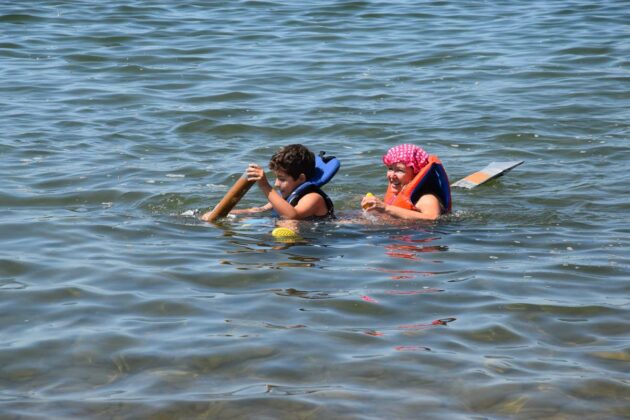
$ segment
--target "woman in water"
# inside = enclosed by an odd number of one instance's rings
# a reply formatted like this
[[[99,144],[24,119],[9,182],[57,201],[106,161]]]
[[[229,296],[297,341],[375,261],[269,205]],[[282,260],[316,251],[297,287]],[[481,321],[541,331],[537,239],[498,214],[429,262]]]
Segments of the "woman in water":
[[[361,204],[364,210],[370,213],[379,213],[399,219],[412,220],[437,220],[442,214],[449,213],[451,205],[450,189],[446,173],[437,157],[428,155],[422,148],[411,144],[401,144],[390,149],[383,157],[383,162],[387,168],[388,189],[383,200],[370,194],[364,197]]]

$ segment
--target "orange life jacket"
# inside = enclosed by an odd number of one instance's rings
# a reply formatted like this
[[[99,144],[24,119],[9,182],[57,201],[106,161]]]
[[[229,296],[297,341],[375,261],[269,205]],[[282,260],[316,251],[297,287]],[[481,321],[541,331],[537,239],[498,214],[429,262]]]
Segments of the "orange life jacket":
[[[451,211],[451,200],[450,187],[447,175],[438,157],[434,155],[430,155],[428,164],[422,168],[418,174],[405,186],[399,194],[395,194],[389,185],[384,200],[387,205],[392,205],[406,209],[418,211],[415,204],[424,193],[436,194],[442,206],[442,213],[447,213]]]

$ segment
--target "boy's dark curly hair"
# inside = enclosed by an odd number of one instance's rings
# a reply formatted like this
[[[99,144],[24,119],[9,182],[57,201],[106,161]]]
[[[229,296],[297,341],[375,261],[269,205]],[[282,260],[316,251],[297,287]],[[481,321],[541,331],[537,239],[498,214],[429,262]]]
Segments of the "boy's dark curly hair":
[[[293,179],[297,179],[301,173],[304,173],[307,179],[311,178],[315,173],[315,157],[314,153],[304,146],[300,144],[292,144],[281,148],[270,158],[269,167],[272,170],[282,170],[292,177]]]

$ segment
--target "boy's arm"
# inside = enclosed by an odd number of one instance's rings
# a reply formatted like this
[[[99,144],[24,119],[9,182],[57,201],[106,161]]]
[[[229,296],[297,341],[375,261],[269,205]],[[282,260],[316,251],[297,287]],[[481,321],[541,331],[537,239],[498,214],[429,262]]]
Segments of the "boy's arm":
[[[259,180],[258,184],[261,190],[268,200],[270,205],[275,209],[278,214],[282,217],[290,219],[296,219],[298,214],[295,208],[284,199],[278,192],[274,190],[268,182],[264,179],[260,181]]]
[[[250,164],[246,172],[249,180],[255,180],[259,188],[268,200],[267,206],[270,208],[274,208],[279,215],[288,218],[295,218],[295,209],[279,194],[271,187],[266,177],[263,169],[259,166],[254,164]]]
[[[288,219],[301,219],[316,215],[325,204],[324,199],[319,194],[313,193],[308,194],[301,198],[295,207],[288,203],[269,183],[261,167],[257,165],[251,164],[247,170],[248,180],[255,180],[258,186],[269,202],[268,204],[275,209],[279,216]]]
[[[243,209],[235,209],[231,211],[230,210],[230,214],[236,214],[234,215],[243,214],[253,214],[268,211],[272,209],[272,205],[269,202],[262,206]]]
[[[239,215],[240,214],[253,214],[267,211],[272,209],[271,203],[268,203],[263,206],[244,209],[236,209],[232,210],[229,214]],[[207,221],[212,212],[212,209],[201,216],[201,220]]]
[[[316,193],[310,193],[301,198],[295,207],[290,204],[276,191],[267,183],[258,183],[259,186],[264,194],[268,198],[269,202],[279,215],[284,218],[298,220],[317,215],[320,210],[325,204],[323,197]]]

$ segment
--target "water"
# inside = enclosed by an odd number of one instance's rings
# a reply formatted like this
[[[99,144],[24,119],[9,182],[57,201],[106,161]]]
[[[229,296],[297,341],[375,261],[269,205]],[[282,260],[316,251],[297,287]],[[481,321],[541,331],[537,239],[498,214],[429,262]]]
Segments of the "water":
[[[2,418],[254,418],[507,418],[618,418],[630,415],[629,250],[627,162],[630,113],[629,4],[623,1],[421,2],[315,1],[304,3],[265,1],[203,2],[43,1],[4,2],[0,7],[0,215],[0,413]],[[337,223],[303,224],[301,243],[279,243],[269,235],[275,221],[268,218],[229,219],[212,226],[190,215],[215,205],[249,162],[265,163],[278,146],[298,142],[340,157],[342,169],[327,189],[343,218]],[[493,161],[524,160],[524,164],[506,176],[473,191],[454,191],[454,214],[437,223],[388,226],[357,220],[361,195],[384,192],[385,182],[380,157],[387,148],[403,142],[418,143],[441,158],[453,182]],[[242,204],[260,204],[263,196],[254,188]]]

